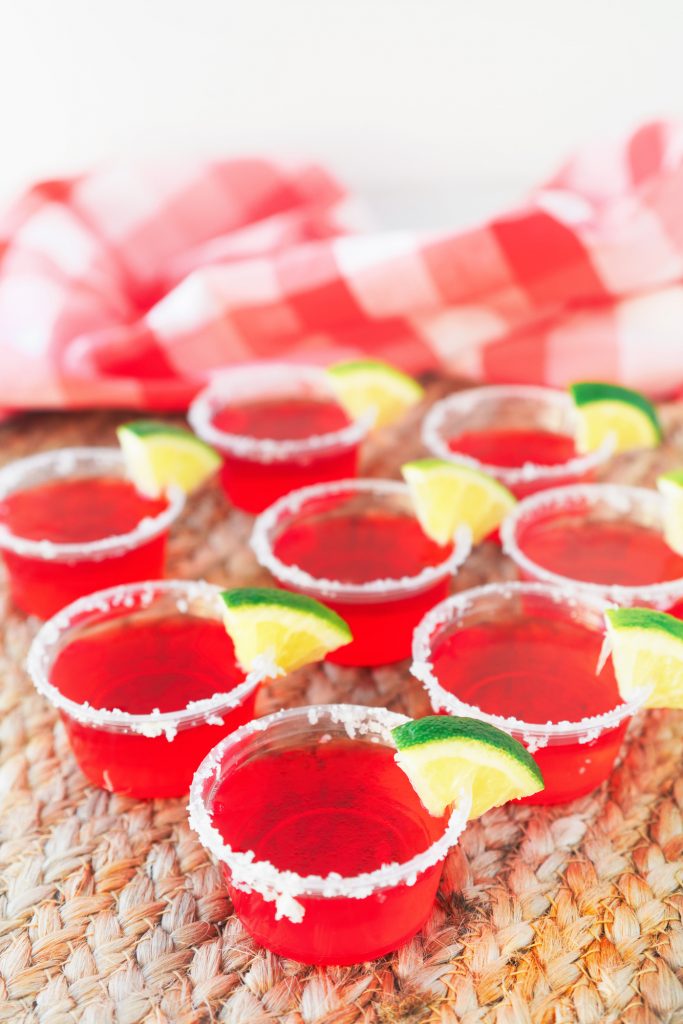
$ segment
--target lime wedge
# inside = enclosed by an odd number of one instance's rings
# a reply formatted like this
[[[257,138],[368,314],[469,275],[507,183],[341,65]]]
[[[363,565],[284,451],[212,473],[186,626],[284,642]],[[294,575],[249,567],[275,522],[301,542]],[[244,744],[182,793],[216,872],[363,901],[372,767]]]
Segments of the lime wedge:
[[[610,647],[617,682],[621,696],[626,701],[632,699],[638,692],[649,688],[651,692],[644,706],[651,708],[683,709],[683,622],[672,615],[649,608],[620,608],[606,611],[607,642]]]
[[[657,480],[657,486],[664,503],[663,517],[664,535],[666,542],[670,548],[683,557],[683,470],[677,470],[661,475]]]
[[[257,659],[270,659],[284,672],[289,672],[309,663],[322,660],[326,654],[352,641],[351,631],[343,619],[324,605],[311,597],[274,588],[238,588],[222,592],[225,626],[233,642],[237,659],[242,668],[248,671],[257,663]]]
[[[597,382],[581,382],[571,386],[570,390],[578,416],[576,443],[578,452],[584,454],[600,448],[611,436],[614,440],[616,452],[643,448],[657,447],[662,441],[662,429],[654,406],[642,395],[635,391],[615,385]]]
[[[196,490],[220,467],[221,458],[218,453],[188,430],[152,420],[139,420],[122,425],[117,430],[117,436],[122,450],[127,476],[141,493],[151,497],[157,497],[164,493],[170,485],[175,485],[188,494]]]
[[[412,378],[384,362],[372,360],[355,360],[332,365],[327,372],[331,386],[338,400],[352,419],[358,419],[371,411],[375,412],[375,428],[382,427],[397,421],[409,407],[420,401],[424,393],[423,388]]]
[[[479,542],[497,528],[516,503],[516,497],[494,478],[483,472],[465,465],[433,458],[404,463],[401,471],[409,488],[416,514],[424,532],[439,544],[444,544],[451,540],[458,526],[465,524],[470,527],[474,543]]]
[[[509,735],[486,722],[464,717],[430,716],[398,726],[392,732],[397,748],[396,761],[408,777],[426,809],[434,816],[442,815],[449,804],[456,801],[461,791],[470,790],[472,794],[471,819],[477,818],[491,808],[513,799],[531,795],[544,789],[544,782],[538,766],[525,747]]]

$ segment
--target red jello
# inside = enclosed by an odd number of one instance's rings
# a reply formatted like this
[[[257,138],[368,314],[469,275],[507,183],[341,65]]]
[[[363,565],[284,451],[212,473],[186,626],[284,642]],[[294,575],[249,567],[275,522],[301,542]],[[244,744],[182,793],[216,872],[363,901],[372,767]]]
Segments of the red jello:
[[[196,773],[190,800],[191,821],[204,843],[222,861],[235,912],[258,943],[283,956],[314,964],[348,964],[373,959],[399,947],[419,930],[431,912],[445,855],[464,827],[468,808],[463,804],[448,818],[429,816],[395,759],[390,729],[407,719],[384,710],[349,706],[326,706],[280,712],[244,730],[217,748]]]
[[[282,498],[258,518],[251,541],[261,564],[268,568],[281,585],[313,595],[343,616],[352,631],[353,642],[329,656],[329,660],[348,665],[376,665],[396,661],[409,655],[412,631],[424,613],[448,593],[451,576],[470,551],[466,537],[441,547],[424,534],[413,512],[405,485],[391,481],[375,480],[350,480],[304,489]]]
[[[310,484],[353,476],[357,473],[359,446],[371,426],[371,417],[362,422],[352,422],[331,392],[325,373],[318,368],[272,363],[264,363],[227,371],[194,401],[188,417],[196,433],[220,452],[223,458],[221,480],[226,495],[234,505],[249,512],[259,512],[288,491]]]
[[[98,787],[139,797],[175,797],[187,792],[194,770],[210,748],[225,735],[252,719],[258,679],[252,675],[248,679],[236,663],[233,646],[222,623],[218,589],[197,582],[161,581],[124,586],[89,596],[64,609],[43,627],[32,647],[29,663],[36,687],[60,710],[72,749],[84,774]]]
[[[597,675],[597,668],[603,641],[605,603],[595,598],[573,598],[550,586],[526,583],[494,584],[465,591],[432,610],[415,634],[413,672],[426,684],[434,710],[484,719],[506,730],[530,748],[543,774],[546,790],[527,799],[531,803],[554,803],[568,801],[592,791],[607,778],[618,755],[629,719],[642,702],[640,698],[628,705],[621,700],[610,659]]]
[[[38,455],[11,464],[0,471],[0,543],[14,603],[25,612],[46,618],[81,596],[105,587],[162,576],[166,541],[169,526],[182,509],[183,498],[178,492],[156,501],[142,496],[123,476],[123,460],[117,449],[63,449]]]
[[[516,563],[523,578],[559,583],[626,605],[652,606],[677,613],[683,601],[683,558],[667,545],[663,532],[663,498],[653,490],[608,484],[595,484],[554,489],[526,499],[516,509],[504,525],[502,532],[505,549]]]

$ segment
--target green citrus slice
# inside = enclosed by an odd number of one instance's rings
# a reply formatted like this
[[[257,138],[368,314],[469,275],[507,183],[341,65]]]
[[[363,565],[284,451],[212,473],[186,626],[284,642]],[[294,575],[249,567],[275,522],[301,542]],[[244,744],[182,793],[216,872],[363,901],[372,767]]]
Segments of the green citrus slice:
[[[164,493],[170,485],[175,485],[188,494],[196,490],[220,467],[221,458],[218,453],[188,430],[153,420],[140,420],[124,424],[117,429],[117,436],[122,450],[127,476],[141,493],[151,497],[157,497]]]
[[[408,777],[426,809],[435,816],[441,815],[464,789],[472,792],[471,819],[477,818],[491,808],[513,799],[531,795],[544,789],[544,782],[538,766],[524,746],[508,734],[486,722],[464,717],[430,716],[398,726],[392,732],[397,748],[396,761]]]
[[[570,390],[578,416],[576,443],[578,451],[583,454],[599,449],[611,436],[614,440],[616,452],[659,446],[662,439],[662,429],[654,406],[640,393],[620,386],[598,382],[581,382],[571,386]]]
[[[479,542],[497,528],[516,503],[516,499],[506,488],[490,475],[465,465],[434,458],[428,458],[403,464],[401,471],[410,491],[416,514],[424,532],[439,544],[444,544],[451,540],[458,526],[464,524],[470,527],[474,543]]]
[[[249,671],[259,659],[269,658],[284,672],[289,672],[309,663],[322,660],[326,654],[352,641],[351,631],[343,619],[324,605],[311,597],[274,588],[238,588],[222,592],[225,626],[233,642],[237,659],[242,668]]]
[[[683,470],[677,470],[661,475],[657,480],[657,487],[664,501],[663,518],[664,536],[668,546],[678,554],[683,556]]]
[[[632,699],[640,690],[652,689],[644,706],[651,708],[683,709],[683,621],[663,612],[646,608],[619,608],[606,611],[607,635],[619,691],[625,701]]]
[[[386,363],[374,360],[354,360],[333,365],[327,372],[331,386],[338,400],[352,419],[358,419],[372,410],[375,414],[374,426],[378,428],[391,424],[400,418],[408,408],[417,403],[424,394],[423,388],[414,379]]]

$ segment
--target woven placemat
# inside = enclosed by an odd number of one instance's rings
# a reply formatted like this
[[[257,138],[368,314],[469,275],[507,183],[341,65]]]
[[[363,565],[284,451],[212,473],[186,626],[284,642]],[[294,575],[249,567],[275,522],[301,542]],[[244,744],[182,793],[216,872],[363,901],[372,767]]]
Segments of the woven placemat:
[[[8,602],[3,578],[0,587],[0,1021],[52,1024],[198,1024],[215,1020],[239,1024],[338,1024],[440,1021],[444,1024],[683,1023],[683,713],[652,712],[639,716],[622,761],[606,787],[572,804],[550,809],[506,807],[471,824],[447,864],[437,903],[424,931],[397,954],[354,968],[314,969],[280,959],[255,946],[234,915],[220,873],[188,829],[184,800],[139,802],[91,788],[79,772],[56,714],[33,690],[22,666],[37,623],[14,612]],[[251,518],[229,510],[216,490],[193,500],[171,542],[169,575],[200,577],[231,586],[264,579],[246,544]],[[328,666],[298,673],[263,696],[259,713],[281,705],[346,700],[416,713],[427,709],[422,693],[403,664],[371,671]],[[106,414],[28,415],[0,428],[2,462],[37,450],[72,444],[114,443],[113,427],[124,417]],[[658,453],[620,459],[609,478],[650,484],[657,471],[683,462],[683,409],[664,408],[668,444]],[[366,472],[394,477],[401,462],[419,452],[415,417],[368,452]],[[484,544],[458,578],[457,588],[514,574],[496,547]],[[428,390],[432,400],[446,388],[437,381]]]

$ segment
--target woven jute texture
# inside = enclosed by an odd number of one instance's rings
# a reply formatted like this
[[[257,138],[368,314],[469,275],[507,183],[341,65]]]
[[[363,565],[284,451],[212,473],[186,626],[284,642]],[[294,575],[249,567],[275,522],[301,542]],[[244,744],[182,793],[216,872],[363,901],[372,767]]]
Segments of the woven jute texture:
[[[437,903],[424,932],[401,951],[378,962],[342,969],[317,969],[282,960],[255,946],[234,915],[219,872],[187,827],[185,800],[140,802],[90,788],[81,776],[55,712],[33,690],[22,665],[36,626],[10,608],[2,580],[1,587],[2,650],[0,658],[0,1021],[52,1024],[203,1024],[212,1020],[241,1024],[374,1024],[440,1022],[444,1024],[546,1024],[616,1022],[651,1024],[683,1022],[683,713],[647,712],[634,725],[623,760],[606,786],[573,804],[547,809],[507,806],[471,824],[447,863]],[[216,489],[193,499],[171,542],[169,575],[205,578],[228,586],[264,580],[247,546],[250,517],[229,510]],[[322,667],[298,673],[263,696],[260,714],[282,704],[351,701],[417,713],[427,709],[419,688],[403,664],[372,671]],[[2,462],[41,449],[72,444],[114,443],[113,428],[122,417],[102,414],[26,416],[0,428]],[[664,408],[668,444],[656,454],[621,459],[610,472],[611,479],[651,484],[657,471],[683,462],[683,409]],[[418,452],[417,414],[368,452],[366,473],[395,476],[400,463]],[[457,589],[513,574],[497,548],[484,544],[457,579]],[[438,381],[430,387],[431,399],[446,389]]]

